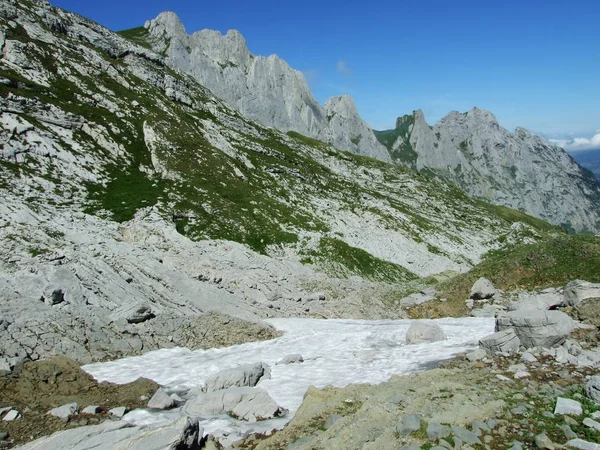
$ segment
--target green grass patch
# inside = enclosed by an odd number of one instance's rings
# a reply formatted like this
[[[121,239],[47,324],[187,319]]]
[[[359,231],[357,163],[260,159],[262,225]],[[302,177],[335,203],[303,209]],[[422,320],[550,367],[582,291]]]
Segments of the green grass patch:
[[[468,272],[439,285],[440,296],[456,301],[464,301],[468,296],[473,283],[480,277],[485,277],[491,280],[498,289],[509,290],[521,289],[530,290],[561,286],[574,279],[582,279],[592,282],[600,283],[600,237],[587,234],[570,236],[564,234],[547,237],[534,244],[511,245],[503,249],[489,252],[481,263]]]
[[[316,148],[322,148],[327,147],[327,144],[323,143],[324,142],[318,140],[301,134],[294,131],[288,131],[287,135],[309,146]]]
[[[416,162],[419,156],[410,143],[410,134],[411,128],[414,124],[414,114],[402,116],[398,118],[396,124],[396,128],[391,130],[377,131],[374,130],[374,134],[381,144],[385,146],[389,150],[390,154],[394,160],[412,168],[416,168]],[[394,145],[400,138],[401,140],[398,146],[394,147]]]
[[[124,38],[130,40],[136,44],[146,48],[151,49],[151,45],[147,42],[147,38],[149,34],[148,30],[142,26],[143,27],[138,27],[130,29],[119,31],[116,33]]]
[[[483,201],[476,200],[478,205],[486,209],[491,213],[510,223],[522,222],[530,226],[539,231],[546,232],[562,232],[562,228],[556,225],[553,225],[541,219],[529,215],[523,212],[503,206],[492,205]]]
[[[380,281],[394,283],[404,282],[417,279],[418,277],[403,267],[393,263],[380,259],[361,249],[353,247],[342,241],[334,238],[321,238],[318,250],[313,250],[305,253],[305,257],[304,262],[312,262],[320,265],[334,276],[345,277],[353,275],[357,275],[375,281]]]

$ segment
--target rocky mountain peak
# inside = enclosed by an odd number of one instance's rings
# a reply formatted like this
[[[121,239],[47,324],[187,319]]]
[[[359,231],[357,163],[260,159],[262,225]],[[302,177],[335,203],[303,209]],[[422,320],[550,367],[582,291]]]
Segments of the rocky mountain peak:
[[[184,25],[176,13],[172,11],[163,11],[154,19],[146,22],[144,26],[151,34],[158,35],[166,34],[173,37],[178,37],[187,35]]]
[[[262,57],[251,54],[241,33],[236,30],[229,30],[225,35],[213,30],[200,30],[189,36],[180,24],[180,20],[172,13],[162,13],[156,19],[146,22],[145,26],[149,34],[148,40],[155,51],[166,55],[167,64],[191,75],[204,86],[249,118],[269,126],[285,131],[294,131],[329,143],[340,149],[390,162],[389,153],[377,140],[369,127],[360,117],[353,101],[349,96],[333,99],[323,107],[315,99],[302,73],[292,68],[282,59],[275,55]],[[336,120],[329,122],[330,112],[335,112]]]
[[[458,185],[469,194],[497,204],[520,210],[558,225],[562,225],[578,230],[597,230],[600,213],[600,183],[584,171],[561,149],[523,128],[517,128],[513,134],[499,125],[496,117],[490,111],[474,108],[464,114],[453,110],[432,127],[427,125],[422,111],[414,111],[412,115],[398,117],[393,135],[388,132],[379,132],[378,136],[388,147],[397,162],[419,170],[433,171]]]
[[[358,115],[358,112],[354,100],[347,94],[339,96],[335,96],[328,99],[325,104],[325,110],[329,113],[335,113],[347,118]]]

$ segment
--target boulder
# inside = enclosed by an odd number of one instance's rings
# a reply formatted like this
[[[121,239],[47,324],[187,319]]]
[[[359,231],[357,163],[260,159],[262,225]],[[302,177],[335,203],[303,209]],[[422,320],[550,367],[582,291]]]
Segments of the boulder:
[[[494,333],[483,338],[479,342],[479,346],[487,352],[493,355],[498,352],[509,353],[517,352],[521,344],[519,339],[514,329],[510,328],[505,330]]]
[[[155,393],[148,403],[147,408],[154,409],[164,410],[173,408],[176,404],[176,401],[171,397],[160,387]]]
[[[490,280],[482,277],[477,280],[472,287],[470,294],[470,299],[477,300],[490,299],[495,295],[497,291]]]
[[[576,306],[583,300],[589,298],[600,298],[600,284],[591,283],[583,280],[575,280],[568,282],[564,289],[564,298],[566,306]]]
[[[111,321],[116,322],[125,319],[127,323],[135,324],[144,322],[154,317],[155,317],[151,308],[149,305],[140,302],[132,305],[127,305],[117,310],[111,314]]]
[[[478,437],[472,432],[462,427],[458,426],[452,426],[451,429],[454,436],[458,438],[464,443],[473,445],[477,444],[478,445],[482,445],[482,444]]]
[[[184,417],[167,424],[144,426],[134,426],[122,421],[116,422],[108,421],[98,425],[80,427],[54,433],[50,436],[41,438],[19,447],[20,450],[59,449],[64,450],[92,449],[99,450],[127,449],[132,450],[189,450],[203,448],[204,443],[203,430],[199,425],[197,420]]]
[[[594,420],[590,418],[585,418],[583,421],[583,425],[589,428],[591,428],[597,431],[600,431],[600,422]]]
[[[81,413],[84,414],[91,414],[89,415],[98,414],[100,411],[101,413],[101,408],[99,406],[95,405],[91,405],[82,409]]]
[[[520,341],[521,345],[527,348],[537,347],[550,348],[558,346],[564,343],[570,333],[575,327],[574,321],[567,315],[559,311],[514,311],[496,319],[496,331],[502,331],[513,328]]]
[[[115,407],[108,411],[108,415],[117,418],[121,418],[128,412],[128,408],[123,406],[121,407]]]
[[[414,344],[435,342],[445,340],[446,336],[440,326],[434,323],[421,321],[412,323],[407,332],[406,337],[406,344]]]
[[[403,417],[399,422],[397,426],[397,432],[401,437],[407,436],[416,431],[420,429],[421,425],[421,415],[413,413]]]
[[[521,310],[547,310],[564,304],[564,294],[558,289],[550,288],[537,292],[519,292],[518,297],[518,301],[511,303],[507,308],[512,311]]]
[[[584,299],[578,303],[574,310],[574,317],[583,323],[598,327],[600,327],[600,298],[593,297]]]
[[[452,433],[449,427],[436,423],[429,423],[427,427],[426,431],[428,438],[432,441],[437,441],[440,439],[448,437]]]
[[[16,410],[12,409],[3,417],[2,421],[12,421],[18,419],[19,419],[23,416]]]
[[[204,390],[206,392],[210,392],[225,389],[232,387],[253,387],[257,385],[261,379],[270,379],[270,370],[267,364],[261,362],[259,363],[243,365],[235,368],[222,371],[211,377],[206,380]]]
[[[222,414],[227,413],[240,419],[252,422],[260,420],[264,420],[285,415],[287,411],[277,405],[264,389],[245,387],[232,387],[232,388],[209,392],[200,394],[186,403],[183,410],[189,416],[195,417]]]
[[[400,305],[404,307],[412,307],[417,305],[435,300],[437,292],[434,288],[428,287],[430,288],[425,288],[418,292],[410,295],[400,300]]]
[[[471,362],[474,362],[479,361],[483,359],[487,356],[487,352],[483,349],[479,349],[474,351],[473,351],[466,354],[466,358]]]
[[[564,415],[575,415],[579,416],[582,415],[583,411],[581,403],[575,400],[570,399],[561,397],[558,397],[556,403],[554,413],[556,416],[557,414]]]
[[[534,440],[537,448],[541,450],[553,450],[557,447],[546,434],[542,433],[541,433],[537,435],[536,435]]]
[[[72,415],[76,414],[78,409],[77,403],[69,403],[71,404],[66,404],[59,407],[52,409],[47,413],[51,415],[57,417],[61,419],[66,420]]]
[[[572,439],[567,442],[566,442],[565,446],[570,447],[572,447],[581,450],[600,450],[600,444],[587,441],[578,438],[576,439]]]
[[[590,378],[586,384],[585,389],[585,393],[587,397],[599,404],[600,404],[600,375],[595,375]]]
[[[135,308],[127,315],[126,319],[128,323],[140,323],[150,319],[154,316],[152,310],[149,306],[145,304],[141,304]]]

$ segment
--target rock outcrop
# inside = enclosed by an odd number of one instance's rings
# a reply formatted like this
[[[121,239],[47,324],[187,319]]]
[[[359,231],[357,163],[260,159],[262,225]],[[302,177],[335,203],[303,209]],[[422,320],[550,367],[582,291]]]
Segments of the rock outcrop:
[[[570,227],[577,231],[588,230],[597,230],[600,217],[600,182],[588,171],[579,166],[565,151],[523,128],[517,128],[513,134],[501,127],[492,113],[475,108],[466,113],[451,112],[432,127],[427,124],[422,111],[416,111],[411,115],[398,118],[396,130],[387,131],[389,149],[395,160],[418,170],[430,170],[451,181],[472,196],[528,213],[554,224]]]
[[[16,448],[23,450],[39,450],[52,448],[56,449],[73,450],[87,448],[92,448],[100,450],[128,449],[191,450],[202,448],[204,442],[203,429],[198,425],[198,421],[184,418],[170,423],[150,426],[133,426],[121,421],[112,422],[110,421],[97,425],[77,428],[58,432],[48,437],[37,440]]]
[[[248,364],[219,372],[205,381],[204,391],[209,392],[225,389],[232,387],[254,387],[263,379],[270,379],[270,370],[268,365],[264,363],[257,363],[255,364]]]
[[[512,328],[519,338],[521,345],[527,348],[535,347],[550,348],[558,346],[564,343],[569,335],[575,328],[575,323],[569,316],[562,312],[558,311],[515,311],[498,318],[496,322],[496,331],[502,331]]]
[[[346,95],[329,99],[324,108],[316,101],[302,73],[293,69],[283,60],[276,55],[265,57],[250,54],[244,37],[236,30],[229,30],[224,36],[219,31],[204,29],[189,36],[179,18],[172,12],[164,12],[144,25],[148,32],[147,40],[158,53],[165,54],[166,63],[191,75],[201,84],[249,118],[283,131],[292,131],[327,142],[340,149],[386,161],[391,160],[387,151],[377,140],[371,129],[360,117],[352,98]]]
[[[187,402],[183,410],[189,416],[194,417],[227,413],[242,420],[253,422],[281,416],[286,413],[285,409],[279,407],[266,391],[258,388],[246,387],[231,387],[231,388],[200,394]]]

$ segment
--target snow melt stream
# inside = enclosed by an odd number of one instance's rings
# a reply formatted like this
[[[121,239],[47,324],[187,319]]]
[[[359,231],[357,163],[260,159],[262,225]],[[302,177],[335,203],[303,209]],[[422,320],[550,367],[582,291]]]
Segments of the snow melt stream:
[[[169,392],[183,393],[192,388],[202,386],[205,379],[219,371],[254,362],[265,362],[271,366],[271,379],[260,382],[258,386],[266,390],[279,405],[290,410],[286,417],[255,423],[245,423],[226,416],[208,418],[200,422],[206,432],[219,436],[239,437],[250,432],[262,432],[281,427],[291,419],[300,405],[307,388],[312,385],[320,388],[330,385],[340,387],[353,383],[380,383],[386,381],[394,374],[409,374],[435,367],[438,362],[451,358],[454,354],[474,348],[479,339],[494,331],[494,318],[451,318],[432,321],[441,326],[448,340],[433,343],[409,345],[403,344],[411,320],[382,320],[378,321],[301,319],[271,319],[267,321],[285,334],[274,340],[249,343],[225,348],[193,351],[183,348],[164,349],[147,353],[141,356],[88,365],[83,368],[98,380],[122,384],[133,381],[140,377],[149,378],[166,387]],[[174,419],[181,414],[180,410],[161,412],[137,410],[127,414],[123,419],[136,424],[148,424]],[[305,361],[301,364],[277,365],[278,361],[289,354],[301,354]]]

